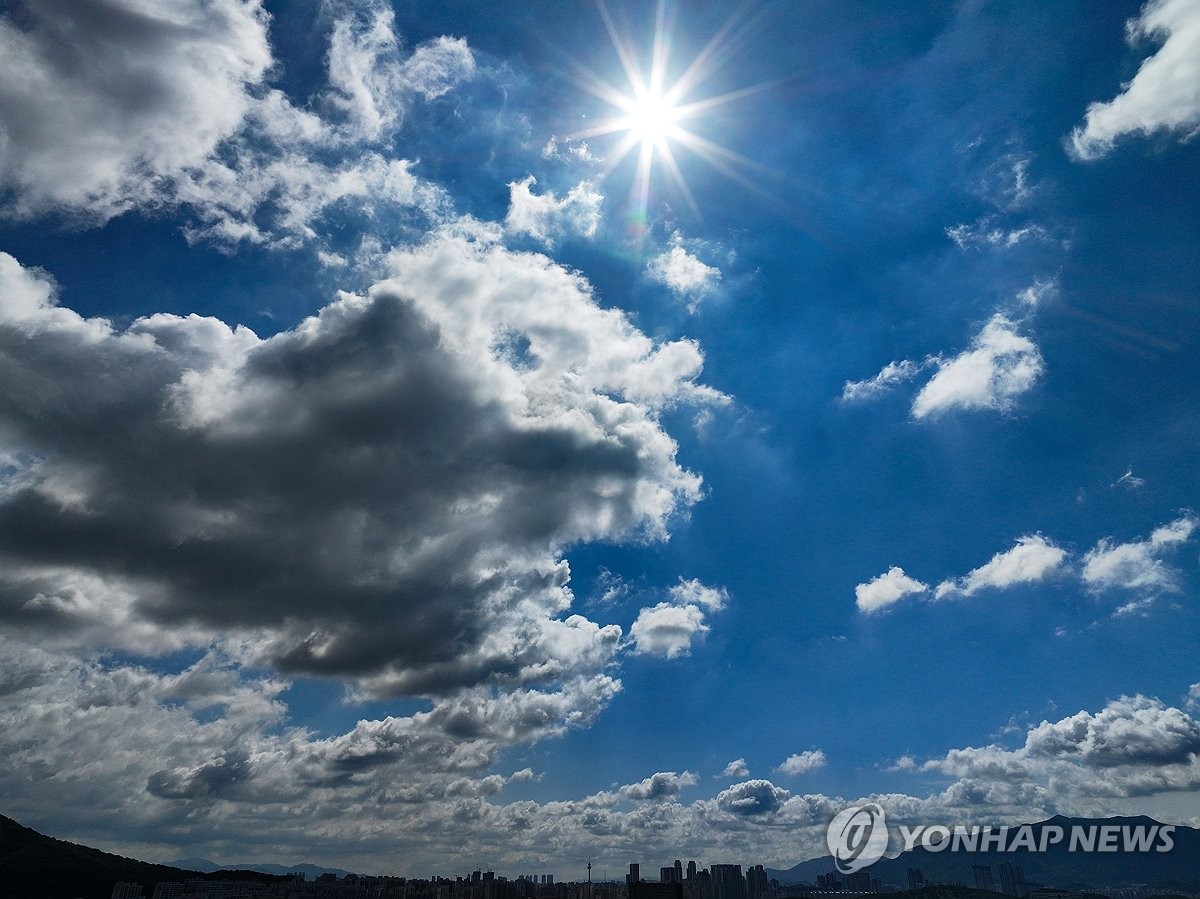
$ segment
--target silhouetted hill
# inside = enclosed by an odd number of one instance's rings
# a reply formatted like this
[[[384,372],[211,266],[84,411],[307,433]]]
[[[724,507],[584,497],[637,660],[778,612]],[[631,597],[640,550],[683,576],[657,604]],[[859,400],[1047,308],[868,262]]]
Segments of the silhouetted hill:
[[[158,865],[127,858],[43,835],[0,814],[0,882],[6,899],[110,899],[114,883],[121,881],[141,883],[146,895],[151,895],[154,885],[161,881],[180,881],[199,878],[218,880],[243,879],[275,880],[279,878],[257,872],[224,870],[208,874],[165,865]]]
[[[282,865],[274,863],[241,863],[230,865],[219,865],[207,859],[199,858],[174,859],[170,864],[176,867],[203,872],[232,871],[232,870],[251,871],[282,876],[295,873],[302,873],[308,881],[314,880],[322,874],[331,873],[340,878],[352,873],[343,869],[325,867],[307,863],[291,865]]]
[[[1011,853],[992,850],[975,852],[933,851],[920,847],[891,859],[882,859],[865,870],[885,883],[907,886],[907,867],[921,868],[926,882],[951,881],[973,884],[972,865],[992,865],[994,878],[998,863],[1010,861],[1021,867],[1027,882],[1036,882],[1058,887],[1077,886],[1106,887],[1133,884],[1174,884],[1163,893],[1184,887],[1189,891],[1200,888],[1200,829],[1176,826],[1173,834],[1174,846],[1170,852],[1070,852],[1065,842],[1048,847],[1045,852],[1016,851]],[[1077,819],[1057,816],[1031,826],[1039,843],[1042,828],[1049,825],[1059,826],[1068,832],[1072,826],[1095,827],[1106,825],[1161,826],[1160,822],[1145,816],[1096,819]],[[835,870],[832,856],[824,856],[798,864],[787,870],[770,870],[767,874],[783,883],[814,882],[817,876]]]

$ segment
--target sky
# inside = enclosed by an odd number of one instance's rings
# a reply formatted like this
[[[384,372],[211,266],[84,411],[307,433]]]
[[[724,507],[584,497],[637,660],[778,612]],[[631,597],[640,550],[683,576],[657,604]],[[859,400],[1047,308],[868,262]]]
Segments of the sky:
[[[48,834],[143,858],[320,864],[414,877],[473,871],[619,877],[631,861],[789,865],[825,853],[824,826],[841,807],[868,798],[913,824],[1014,823],[1067,815],[1150,814],[1165,822],[1200,824],[1200,216],[1200,7],[1194,2],[649,2],[487,4],[372,0],[33,0],[0,5],[0,758],[0,811]]]

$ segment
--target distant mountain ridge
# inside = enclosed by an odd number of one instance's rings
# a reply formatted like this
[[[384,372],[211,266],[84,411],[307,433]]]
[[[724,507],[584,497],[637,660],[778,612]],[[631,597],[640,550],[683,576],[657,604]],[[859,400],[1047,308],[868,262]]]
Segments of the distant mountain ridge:
[[[324,867],[307,863],[291,865],[282,865],[274,863],[248,863],[221,865],[204,858],[184,858],[171,861],[170,865],[178,868],[207,873],[222,871],[250,871],[281,876],[297,873],[303,874],[307,880],[312,880],[323,874],[332,873],[340,878],[352,873],[343,869]]]
[[[991,865],[994,877],[998,863],[1009,861],[1021,867],[1026,881],[1061,887],[1072,885],[1115,887],[1137,884],[1175,883],[1194,884],[1200,891],[1200,829],[1174,824],[1172,851],[1166,852],[1070,852],[1065,842],[1048,847],[1045,852],[987,850],[975,852],[935,851],[919,847],[893,858],[884,858],[864,870],[883,882],[907,887],[908,867],[920,868],[927,882],[952,882],[973,883],[972,865]],[[1096,819],[1068,818],[1062,815],[1029,825],[1040,842],[1042,827],[1054,825],[1068,831],[1071,827],[1132,826],[1163,826],[1161,822],[1145,816]],[[828,855],[802,862],[786,870],[768,869],[768,875],[783,884],[815,881],[816,877],[835,870],[834,859]]]
[[[282,879],[276,875],[249,871],[221,870],[207,873],[139,861],[44,835],[0,814],[0,881],[6,899],[110,899],[114,884],[120,881],[140,883],[148,896],[157,882],[183,881],[199,878],[217,880],[256,879],[270,881]]]

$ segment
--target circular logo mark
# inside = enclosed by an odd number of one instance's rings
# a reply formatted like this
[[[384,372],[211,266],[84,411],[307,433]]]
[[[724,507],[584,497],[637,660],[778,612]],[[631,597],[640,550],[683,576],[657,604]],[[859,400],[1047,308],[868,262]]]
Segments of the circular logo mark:
[[[843,874],[853,873],[872,864],[883,856],[888,844],[888,832],[883,808],[874,802],[861,805],[848,807],[837,814],[831,821],[827,830],[827,844],[834,859],[837,870]]]

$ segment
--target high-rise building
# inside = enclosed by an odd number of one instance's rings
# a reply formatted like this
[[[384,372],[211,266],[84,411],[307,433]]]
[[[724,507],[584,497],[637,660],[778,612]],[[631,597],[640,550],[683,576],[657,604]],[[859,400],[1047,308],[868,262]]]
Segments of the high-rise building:
[[[660,868],[660,883],[671,883],[675,882],[675,868],[672,866],[665,866]]]
[[[822,890],[837,891],[842,890],[842,883],[839,879],[837,873],[832,871],[825,874],[818,875],[816,882],[817,888]]]
[[[683,870],[681,860],[677,859],[674,862],[674,872],[675,870],[674,882],[681,883],[683,882]]]
[[[845,884],[846,890],[854,892],[872,892],[871,876],[869,872],[865,871],[856,871],[847,875]]]
[[[911,867],[907,869],[907,880],[909,889],[914,890],[924,886],[925,882],[922,870],[918,867],[916,868]]]
[[[1029,891],[1025,881],[1023,871],[1020,866],[1004,860],[998,867],[1001,891],[1009,896],[1020,897],[1026,896]]]
[[[690,883],[695,883],[697,872],[697,863],[693,860],[689,860],[687,867],[686,881]]]
[[[973,870],[976,889],[994,891],[995,887],[990,865],[974,865]]]
[[[631,863],[629,867],[629,872],[627,875],[627,883],[633,884],[640,881],[640,863]]]
[[[746,899],[746,885],[742,874],[741,865],[713,864],[708,867],[712,878],[714,899]]]
[[[746,874],[747,891],[749,899],[767,899],[770,892],[770,883],[764,868],[760,863],[752,868],[748,868]]]

